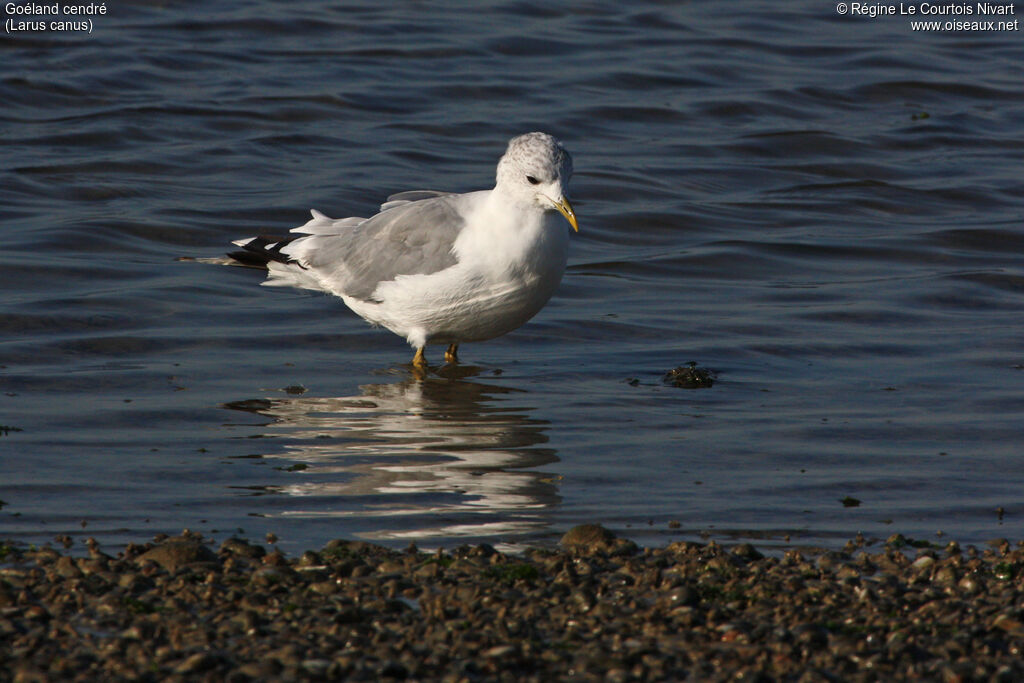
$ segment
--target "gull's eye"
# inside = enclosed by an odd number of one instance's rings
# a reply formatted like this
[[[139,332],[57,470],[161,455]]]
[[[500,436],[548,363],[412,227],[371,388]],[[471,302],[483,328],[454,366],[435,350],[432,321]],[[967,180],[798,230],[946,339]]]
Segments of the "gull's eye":
[[[529,175],[527,176],[526,177],[527,181],[532,185],[536,185],[540,183],[540,182],[536,177]]]

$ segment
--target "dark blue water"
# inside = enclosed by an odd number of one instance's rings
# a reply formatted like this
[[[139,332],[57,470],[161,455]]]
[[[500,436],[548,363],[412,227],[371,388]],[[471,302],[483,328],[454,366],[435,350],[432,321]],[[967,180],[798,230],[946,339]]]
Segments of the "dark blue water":
[[[0,425],[0,537],[41,544],[62,533],[117,544],[187,527],[217,536],[274,534],[293,552],[339,537],[425,545],[550,543],[576,523],[596,521],[648,545],[701,537],[755,539],[760,545],[840,544],[857,533],[979,542],[1024,531],[1024,47],[1020,31],[914,31],[906,17],[840,16],[831,2],[592,2],[568,9],[542,2],[341,3],[110,3],[89,32],[7,32],[0,42]],[[366,325],[336,299],[260,286],[256,273],[181,259],[218,257],[235,238],[301,225],[312,206],[332,215],[367,215],[390,193],[411,189],[470,190],[488,187],[508,137],[538,128],[559,136],[575,157],[572,197],[582,224],[561,289],[535,321],[502,339],[462,347],[460,376],[412,377],[405,341]],[[683,390],[662,382],[665,371],[691,361],[718,374],[712,389]]]

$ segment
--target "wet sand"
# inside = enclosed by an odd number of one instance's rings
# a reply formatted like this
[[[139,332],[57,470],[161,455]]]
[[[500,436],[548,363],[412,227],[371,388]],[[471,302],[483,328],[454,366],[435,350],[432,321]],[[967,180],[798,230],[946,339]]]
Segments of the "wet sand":
[[[1022,680],[1024,638],[1024,545],[999,541],[986,548],[916,544],[898,535],[876,545],[854,539],[841,551],[789,551],[781,556],[764,556],[748,543],[731,547],[683,542],[646,550],[593,524],[566,533],[559,550],[534,549],[513,557],[485,545],[460,547],[450,552],[398,551],[358,541],[333,541],[324,548],[291,558],[247,540],[229,539],[218,547],[192,532],[126,548],[115,557],[91,543],[86,557],[64,551],[0,546],[0,680],[453,680],[672,680],[857,681],[914,679],[954,681]]]

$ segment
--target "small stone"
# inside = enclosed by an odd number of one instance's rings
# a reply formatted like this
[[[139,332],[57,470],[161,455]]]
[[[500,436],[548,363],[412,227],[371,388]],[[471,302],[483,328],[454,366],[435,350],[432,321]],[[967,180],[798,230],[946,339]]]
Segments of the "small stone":
[[[309,589],[313,592],[322,595],[332,595],[340,591],[339,587],[336,581],[324,581],[318,582],[309,585]]]
[[[262,558],[262,563],[267,566],[278,567],[285,567],[289,566],[289,562],[283,553],[278,550],[269,553]]]
[[[951,585],[956,583],[958,579],[956,571],[952,566],[941,566],[935,573],[933,577],[933,582],[942,585]]]
[[[252,572],[250,579],[252,583],[263,586],[267,586],[279,584],[285,582],[290,576],[292,572],[289,569],[275,566],[264,566]]]
[[[901,534],[898,533],[890,535],[886,540],[885,543],[888,546],[894,546],[898,548],[905,547],[908,543],[907,539]]]
[[[911,564],[911,570],[917,572],[930,571],[935,564],[935,558],[926,555],[918,558]]]
[[[117,585],[128,590],[130,592],[135,592],[152,588],[154,584],[152,580],[143,576],[139,573],[132,572],[121,574],[117,581]]]
[[[323,562],[319,554],[313,551],[307,551],[302,554],[297,563],[299,567],[311,567],[323,565]]]
[[[633,541],[628,539],[616,538],[612,543],[608,551],[612,557],[623,557],[635,554],[638,550],[637,544]]]
[[[32,556],[38,565],[47,565],[56,561],[61,557],[58,551],[49,547],[44,547],[35,551]]]
[[[837,579],[841,580],[858,579],[861,575],[861,571],[854,566],[848,565],[843,565],[837,570],[835,575]]]
[[[307,673],[313,676],[320,677],[325,676],[331,664],[330,660],[322,659],[307,659],[302,661],[301,668]]]
[[[76,578],[82,576],[82,572],[77,566],[74,561],[70,556],[63,556],[58,559],[54,565],[54,571],[60,576],[67,578]]]
[[[1000,614],[993,620],[992,627],[1000,629],[1015,637],[1020,637],[1024,636],[1024,624],[1021,620],[1005,614]]]
[[[235,538],[229,538],[223,542],[220,548],[220,553],[227,554],[254,559],[258,559],[266,556],[266,549],[261,546],[252,544],[244,540]]]
[[[434,562],[428,562],[416,569],[413,574],[416,578],[425,579],[433,579],[440,575],[441,571],[440,563]]]
[[[973,594],[977,593],[983,589],[981,582],[973,576],[968,575],[962,578],[957,584],[959,589],[966,594]]]
[[[692,607],[698,606],[699,600],[699,595],[697,591],[688,586],[684,586],[671,590],[665,598],[670,606],[675,606],[682,605]]]
[[[495,646],[482,653],[483,656],[487,658],[500,658],[513,653],[517,651],[514,645],[503,645]]]
[[[384,662],[379,669],[379,675],[382,677],[386,677],[404,679],[408,676],[408,670],[402,663],[396,660],[391,659]]]
[[[175,674],[186,675],[196,674],[208,671],[214,668],[220,663],[220,659],[211,653],[204,652],[195,654],[190,656],[173,669]]]
[[[187,540],[171,539],[137,557],[135,562],[140,565],[149,562],[153,562],[172,573],[190,564],[202,562],[216,562],[217,557],[209,548],[198,542]]]
[[[582,524],[574,527],[564,534],[561,540],[561,544],[566,545],[588,545],[596,543],[607,543],[615,539],[615,535],[610,531],[598,524]]]
[[[608,550],[616,540],[615,534],[598,524],[583,524],[572,528],[561,538],[560,544],[568,548],[587,554]]]
[[[811,624],[803,624],[792,629],[792,633],[797,643],[808,647],[814,650],[820,649],[826,647],[828,642],[828,633],[824,628]]]
[[[731,550],[732,555],[739,558],[747,561],[751,561],[763,559],[764,556],[750,543],[744,543],[736,546]]]
[[[48,621],[51,617],[50,613],[43,607],[39,605],[31,605],[23,611],[22,615],[25,619],[37,621]]]

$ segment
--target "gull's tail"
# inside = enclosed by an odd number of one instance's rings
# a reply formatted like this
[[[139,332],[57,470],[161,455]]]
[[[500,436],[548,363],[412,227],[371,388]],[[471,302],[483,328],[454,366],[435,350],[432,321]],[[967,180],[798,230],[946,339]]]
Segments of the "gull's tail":
[[[305,224],[291,230],[289,235],[282,237],[264,235],[237,240],[232,243],[242,249],[227,253],[227,264],[263,269],[268,272],[267,278],[262,284],[266,286],[289,286],[338,294],[335,288],[325,282],[316,268],[310,266],[308,259],[320,246],[324,239],[342,235],[364,222],[365,218],[355,217],[333,219],[317,211],[311,210],[312,219]]]
[[[313,235],[336,235],[348,230],[364,222],[364,218],[356,217],[333,219],[315,210],[311,210],[312,218],[305,224],[291,230],[292,234],[285,236],[273,236],[265,235],[237,240],[232,243],[243,249],[228,253],[229,265],[238,265],[269,270],[271,262],[306,269],[293,255],[283,251],[285,247],[300,239]]]
[[[227,256],[234,261],[229,264],[269,270],[269,263],[274,262],[302,267],[296,260],[287,254],[282,253],[282,249],[293,241],[301,237],[300,235],[292,235],[284,237],[263,235],[234,241],[233,244],[242,248],[241,250],[228,252]]]

